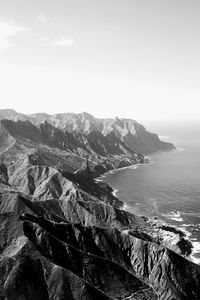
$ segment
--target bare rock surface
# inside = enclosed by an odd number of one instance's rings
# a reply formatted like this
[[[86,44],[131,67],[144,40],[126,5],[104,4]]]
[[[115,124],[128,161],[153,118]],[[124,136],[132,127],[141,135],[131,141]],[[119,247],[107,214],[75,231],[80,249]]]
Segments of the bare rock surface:
[[[161,141],[156,134],[148,132],[145,127],[134,120],[130,119],[119,118],[117,117],[113,119],[99,119],[85,112],[78,114],[70,113],[66,113],[51,115],[39,113],[40,114],[24,115],[12,110],[0,110],[0,119],[7,119],[15,121],[28,121],[38,126],[46,135],[47,131],[49,132],[48,138],[53,143],[58,142],[62,148],[64,144],[69,146],[73,144],[77,146],[77,141],[79,141],[79,146],[84,144],[85,148],[89,149],[94,152],[103,155],[110,153],[119,154],[130,153],[131,151],[144,154],[165,150],[170,150],[174,148],[172,144]],[[53,132],[57,133],[56,138]],[[66,134],[64,138],[63,132]],[[63,145],[63,137],[65,141]]]

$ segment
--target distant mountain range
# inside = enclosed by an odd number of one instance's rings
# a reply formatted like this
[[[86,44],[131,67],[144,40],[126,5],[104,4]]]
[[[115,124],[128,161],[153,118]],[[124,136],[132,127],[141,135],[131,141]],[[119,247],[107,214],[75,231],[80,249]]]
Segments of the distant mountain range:
[[[93,176],[97,176],[109,170],[127,166],[134,164],[149,162],[142,154],[160,150],[169,150],[174,148],[173,144],[161,142],[157,135],[147,132],[143,126],[132,120],[122,119],[97,119],[87,113],[77,114],[59,114],[50,116],[46,114],[24,115],[12,110],[0,110],[0,159],[2,163],[2,179],[4,183],[8,176],[8,183],[24,192],[40,198],[38,199],[45,199],[50,196],[54,198],[55,194],[61,198],[60,183],[55,184],[52,190],[46,187],[44,192],[44,179],[50,178],[49,174],[53,174],[56,179],[55,170],[62,172],[74,172],[81,167],[83,163],[87,160]],[[43,169],[49,167],[48,172]],[[42,188],[39,187],[42,182]]]
[[[138,163],[146,163],[145,154],[157,151],[174,149],[173,144],[161,142],[157,135],[147,132],[143,126],[132,120],[122,119],[97,119],[87,113],[77,114],[59,114],[51,116],[46,114],[24,115],[11,110],[0,110],[0,275],[0,300],[66,300],[109,300],[113,299],[148,300],[173,300],[200,299],[200,267],[185,258],[191,254],[192,245],[183,232],[160,222],[135,215],[123,210],[124,203],[113,195],[113,189],[105,183],[93,178],[111,169]]]
[[[175,148],[172,144],[161,141],[156,134],[148,132],[142,125],[131,119],[120,119],[116,117],[115,119],[98,119],[87,113],[75,114],[71,113],[67,113],[51,115],[41,113],[29,115],[20,114],[13,110],[0,110],[0,120],[6,119],[10,121],[2,121],[1,123],[11,136],[15,138],[22,138],[37,143],[43,144],[65,150],[69,150],[81,156],[91,158],[91,160],[95,160],[103,162],[107,158],[111,159],[111,156],[123,156],[120,160],[122,165],[126,165],[134,162],[136,154],[148,154],[157,151],[170,150]],[[139,155],[140,159],[143,157]]]

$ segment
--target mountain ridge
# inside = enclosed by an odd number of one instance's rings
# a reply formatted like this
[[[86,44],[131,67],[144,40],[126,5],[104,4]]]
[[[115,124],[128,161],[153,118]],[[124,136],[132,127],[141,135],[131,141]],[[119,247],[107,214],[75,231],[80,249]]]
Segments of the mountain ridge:
[[[91,132],[88,136],[79,134],[73,134],[55,127],[46,121],[37,126],[27,120],[23,121],[19,120],[15,121],[4,119],[0,121],[0,153],[9,159],[12,157],[13,162],[20,157],[27,155],[35,160],[49,157],[48,161],[53,163],[54,167],[55,157],[59,164],[67,159],[68,163],[59,166],[65,169],[67,165],[69,166],[69,160],[71,160],[70,164],[74,171],[80,167],[85,159],[89,159],[92,168],[92,172],[97,175],[101,174],[109,170],[137,163],[144,163],[146,160],[144,156],[131,150],[119,139],[114,135],[112,139],[104,136],[99,132]]]
[[[75,134],[78,133],[83,135],[87,137],[89,135],[93,132],[98,132],[102,134],[102,136],[109,138],[111,133],[113,134],[131,150],[143,154],[148,154],[153,152],[166,150],[170,150],[176,148],[170,143],[164,142],[159,139],[158,135],[148,132],[145,127],[134,120],[130,119],[120,118],[117,117],[113,119],[110,118],[106,119],[96,118],[90,114],[85,112],[77,114],[73,113],[59,113],[51,115],[43,113],[39,113],[26,115],[18,113],[13,110],[0,110],[0,120],[5,119],[9,119],[14,121],[18,120],[25,121],[29,121],[35,125],[39,126],[43,123],[47,122],[56,128],[60,129],[60,130]]]

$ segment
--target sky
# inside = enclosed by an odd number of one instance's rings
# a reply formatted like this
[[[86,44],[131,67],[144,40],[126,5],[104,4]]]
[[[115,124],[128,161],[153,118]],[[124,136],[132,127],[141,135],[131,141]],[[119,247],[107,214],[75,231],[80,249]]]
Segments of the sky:
[[[11,108],[23,113],[47,112],[51,114],[61,112],[73,112],[77,113],[85,111],[99,117],[124,117],[139,120],[181,120],[194,121],[199,119],[200,107],[200,0],[62,0],[0,0],[0,108]]]

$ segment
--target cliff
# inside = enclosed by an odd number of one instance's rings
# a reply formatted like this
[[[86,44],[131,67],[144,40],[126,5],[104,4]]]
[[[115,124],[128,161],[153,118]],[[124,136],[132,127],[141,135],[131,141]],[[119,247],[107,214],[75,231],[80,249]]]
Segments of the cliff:
[[[83,141],[96,152],[96,144],[99,140],[98,149],[98,154],[112,153],[116,153],[120,154],[130,150],[138,153],[145,154],[159,151],[175,149],[171,143],[167,143],[160,140],[157,134],[148,132],[145,127],[134,120],[115,117],[115,119],[99,119],[85,112],[78,114],[70,113],[66,113],[51,115],[41,113],[37,114],[27,115],[20,114],[12,110],[0,110],[0,119],[9,119],[14,121],[19,120],[23,121],[28,120],[37,126],[46,121],[53,126],[63,131],[71,133],[77,137],[83,142]]]
[[[12,158],[13,163],[26,154],[29,160],[35,161],[35,164],[43,164],[72,172],[79,169],[85,159],[88,159],[90,163],[90,167],[94,175],[98,175],[110,170],[138,163],[142,163],[146,161],[143,155],[135,152],[127,147],[121,140],[116,137],[112,139],[104,136],[99,132],[92,132],[87,136],[80,134],[67,132],[53,126],[46,121],[37,126],[29,121],[19,121],[15,122],[11,120],[4,119],[0,121],[0,153],[4,154],[4,160],[9,162]]]

